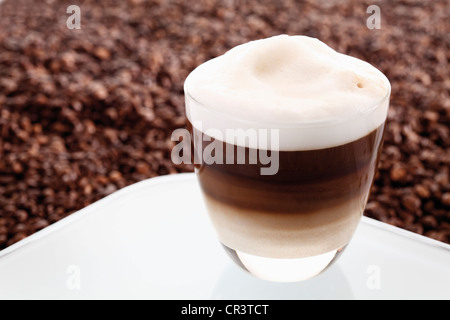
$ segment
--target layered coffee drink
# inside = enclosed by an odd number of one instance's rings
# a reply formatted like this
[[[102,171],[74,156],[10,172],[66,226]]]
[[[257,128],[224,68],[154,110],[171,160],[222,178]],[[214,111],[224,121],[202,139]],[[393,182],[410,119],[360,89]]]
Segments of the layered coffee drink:
[[[250,42],[236,47],[219,57],[202,64],[191,73],[185,83],[187,117],[193,138],[196,172],[210,217],[220,241],[226,250],[239,265],[257,277],[277,281],[298,281],[317,275],[328,267],[348,244],[362,216],[377,167],[389,102],[390,84],[386,77],[371,65],[358,59],[338,53],[320,41],[309,37],[280,35],[275,37]]]

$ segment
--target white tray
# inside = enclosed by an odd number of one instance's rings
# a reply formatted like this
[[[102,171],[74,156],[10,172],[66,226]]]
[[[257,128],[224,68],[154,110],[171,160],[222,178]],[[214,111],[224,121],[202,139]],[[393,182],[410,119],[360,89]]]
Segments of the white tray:
[[[364,217],[353,239],[339,260],[323,274],[315,278],[299,283],[274,283],[257,279],[233,264],[217,241],[203,206],[199,189],[194,174],[180,174],[149,179],[125,188],[32,235],[0,252],[0,299],[287,299],[450,299],[450,246],[440,242]]]

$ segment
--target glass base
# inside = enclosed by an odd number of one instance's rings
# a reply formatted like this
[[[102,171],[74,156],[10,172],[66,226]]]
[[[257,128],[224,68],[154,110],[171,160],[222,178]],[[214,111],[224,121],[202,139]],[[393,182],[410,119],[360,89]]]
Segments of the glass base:
[[[238,265],[246,271],[258,278],[265,280],[279,282],[294,282],[306,280],[314,277],[318,275],[328,268],[338,258],[345,248],[345,247],[322,254],[310,257],[289,259],[273,258],[262,257],[245,253],[230,248],[222,244],[225,250]]]

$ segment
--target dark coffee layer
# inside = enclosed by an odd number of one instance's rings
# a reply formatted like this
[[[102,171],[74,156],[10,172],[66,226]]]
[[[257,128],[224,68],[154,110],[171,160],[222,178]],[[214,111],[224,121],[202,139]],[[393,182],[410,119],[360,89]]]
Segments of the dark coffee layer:
[[[246,164],[226,164],[225,157],[228,144],[223,142],[224,158],[223,164],[206,164],[204,161],[196,166],[201,187],[207,196],[225,204],[254,211],[286,213],[297,213],[312,212],[340,204],[351,199],[360,198],[362,212],[375,173],[380,144],[382,140],[383,125],[366,136],[350,143],[326,149],[302,151],[278,151],[279,171],[274,175],[261,175],[260,168],[269,166],[260,163],[250,164],[249,156],[253,151],[245,147],[246,157]],[[203,141],[202,150],[213,141]],[[240,147],[235,147],[235,159]],[[198,130],[194,129],[196,135],[202,134]]]

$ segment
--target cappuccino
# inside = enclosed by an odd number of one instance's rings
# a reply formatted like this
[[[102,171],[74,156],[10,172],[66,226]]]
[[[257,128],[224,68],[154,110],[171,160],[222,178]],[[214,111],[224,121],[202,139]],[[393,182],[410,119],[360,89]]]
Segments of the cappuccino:
[[[386,77],[371,65],[358,59],[338,53],[318,40],[309,37],[280,35],[275,37],[250,42],[232,49],[225,54],[201,65],[190,74],[185,82],[186,110],[192,135],[208,135],[207,142],[195,147],[204,151],[210,143],[221,144],[224,151],[222,162],[201,161],[195,165],[198,178],[211,219],[221,242],[236,262],[249,272],[264,279],[282,281],[295,281],[315,276],[330,265],[349,242],[363,214],[377,166],[389,102],[390,84]],[[264,145],[249,139],[238,139],[227,141],[225,132],[230,129],[249,130],[277,130],[278,142]],[[275,174],[261,175],[264,165],[251,157],[262,150],[277,154],[277,170]],[[226,161],[226,150],[247,155],[248,161],[241,163]]]

